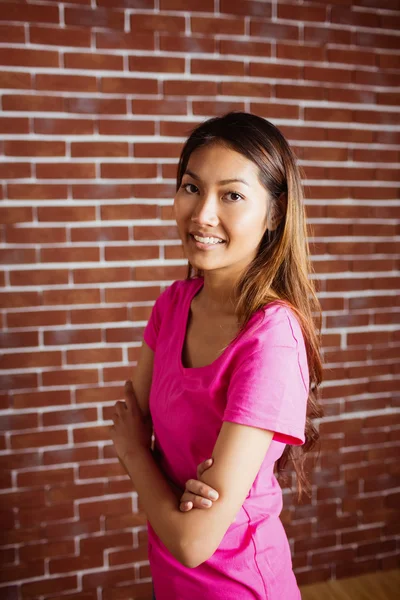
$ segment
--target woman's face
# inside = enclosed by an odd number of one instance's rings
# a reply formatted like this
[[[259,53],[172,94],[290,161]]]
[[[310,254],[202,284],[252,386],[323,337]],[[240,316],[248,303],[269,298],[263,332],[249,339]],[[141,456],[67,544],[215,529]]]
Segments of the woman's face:
[[[228,269],[234,273],[247,267],[256,255],[259,244],[267,227],[272,228],[267,219],[269,204],[269,195],[257,178],[258,167],[252,162],[239,153],[220,144],[215,144],[196,149],[191,155],[179,189],[174,200],[174,212],[186,257],[194,267],[207,271],[219,269]],[[215,237],[197,242],[194,236],[205,238]]]

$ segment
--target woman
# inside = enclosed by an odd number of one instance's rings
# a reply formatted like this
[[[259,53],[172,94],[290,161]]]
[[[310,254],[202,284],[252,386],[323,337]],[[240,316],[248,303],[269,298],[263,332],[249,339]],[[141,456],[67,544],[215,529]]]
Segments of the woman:
[[[301,596],[292,568],[290,545],[279,516],[282,509],[282,492],[273,471],[276,462],[279,476],[288,459],[293,460],[299,495],[308,486],[304,471],[305,454],[312,449],[319,436],[310,419],[323,415],[317,399],[317,389],[323,378],[320,351],[321,310],[312,282],[300,173],[293,152],[279,130],[265,119],[249,113],[235,112],[210,119],[193,130],[183,148],[178,167],[174,212],[189,267],[186,280],[173,282],[158,298],[144,332],[144,340],[133,385],[126,385],[126,404],[116,403],[112,435],[119,457],[131,477],[148,518],[149,558],[156,600],[251,600],[298,600]],[[151,416],[160,468],[148,449],[151,430],[140,418]],[[198,495],[206,495],[212,487],[219,495],[209,509],[199,510]],[[202,482],[194,480],[197,465],[207,457],[212,457],[212,465],[196,473]],[[193,499],[192,510],[179,510],[180,501]],[[318,327],[312,322],[315,314],[319,315]]]

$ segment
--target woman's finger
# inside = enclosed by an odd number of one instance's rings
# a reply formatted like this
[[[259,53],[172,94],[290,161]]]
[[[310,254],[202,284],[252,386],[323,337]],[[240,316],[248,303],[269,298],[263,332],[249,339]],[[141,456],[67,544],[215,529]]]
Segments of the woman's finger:
[[[200,479],[201,475],[209,468],[210,468],[213,463],[213,459],[212,457],[208,459],[207,459],[199,464],[197,467],[197,479]]]
[[[193,507],[198,508],[209,508],[212,506],[212,502],[194,494],[189,492],[185,492],[182,496],[180,500],[180,506],[181,510],[187,510]],[[203,504],[204,500],[211,504]]]
[[[200,497],[214,501],[215,501],[219,498],[218,492],[208,485],[203,482],[196,480],[191,479],[186,482],[185,487],[185,491],[190,492]]]

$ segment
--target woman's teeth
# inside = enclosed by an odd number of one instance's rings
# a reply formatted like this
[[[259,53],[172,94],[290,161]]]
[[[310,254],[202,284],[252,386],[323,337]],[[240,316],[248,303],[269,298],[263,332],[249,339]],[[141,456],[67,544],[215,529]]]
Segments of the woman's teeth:
[[[194,239],[200,243],[211,244],[223,243],[223,240],[217,238],[209,237],[202,237],[194,235],[193,234]]]

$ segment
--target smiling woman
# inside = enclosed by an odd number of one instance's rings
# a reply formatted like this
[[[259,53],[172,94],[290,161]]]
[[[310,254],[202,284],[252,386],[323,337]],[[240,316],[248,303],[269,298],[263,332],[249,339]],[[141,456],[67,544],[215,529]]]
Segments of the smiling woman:
[[[149,558],[156,600],[199,598],[206,600],[297,600],[301,597],[293,570],[289,543],[279,516],[283,507],[282,492],[274,472],[275,463],[279,478],[287,460],[293,460],[300,498],[308,483],[303,471],[304,458],[319,438],[311,419],[322,416],[316,393],[323,376],[319,349],[321,321],[314,323],[313,316],[321,312],[312,283],[300,173],[294,156],[285,138],[273,124],[250,113],[229,113],[199,125],[184,144],[178,167],[174,213],[188,263],[187,279],[174,282],[158,297],[145,330],[137,373],[148,373],[144,365],[153,365],[148,406],[153,424],[159,472],[144,448],[130,441],[128,430],[119,446],[127,449],[127,467],[148,518]],[[197,479],[218,492],[218,498],[207,511],[198,506],[180,513],[178,501],[167,486],[167,480],[184,489],[195,477],[197,465],[210,456],[214,462]],[[147,434],[136,421],[137,439]],[[135,390],[144,389],[142,381],[134,381]]]

